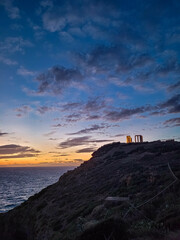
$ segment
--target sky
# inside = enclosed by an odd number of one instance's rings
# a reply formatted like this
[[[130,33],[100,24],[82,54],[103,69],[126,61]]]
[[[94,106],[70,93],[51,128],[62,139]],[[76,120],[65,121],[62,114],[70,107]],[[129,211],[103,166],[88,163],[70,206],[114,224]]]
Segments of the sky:
[[[113,142],[126,142],[126,136],[130,135],[133,139],[136,134],[142,134],[145,141],[165,140],[169,139],[180,140],[180,92],[180,0],[174,0],[110,0],[63,0],[59,1],[47,0],[34,1],[12,0],[0,0],[0,167],[15,166],[75,166],[80,164],[91,157],[91,153],[101,146]]]

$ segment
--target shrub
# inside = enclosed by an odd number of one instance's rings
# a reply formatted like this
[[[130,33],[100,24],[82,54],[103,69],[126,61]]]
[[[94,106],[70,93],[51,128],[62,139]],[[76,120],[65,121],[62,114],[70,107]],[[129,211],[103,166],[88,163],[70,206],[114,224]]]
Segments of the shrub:
[[[109,219],[99,223],[95,226],[90,229],[86,230],[81,236],[76,239],[77,240],[103,240],[107,239],[120,240],[127,240],[129,239],[129,235],[127,231],[127,227],[124,222],[120,219]]]

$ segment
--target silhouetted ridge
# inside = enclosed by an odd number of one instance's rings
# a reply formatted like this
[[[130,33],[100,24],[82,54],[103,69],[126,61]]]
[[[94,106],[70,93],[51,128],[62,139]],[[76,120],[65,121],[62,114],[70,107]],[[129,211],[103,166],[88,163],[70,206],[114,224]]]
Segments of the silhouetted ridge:
[[[67,240],[110,239],[119,240],[120,234],[122,239],[140,240],[148,239],[178,239],[178,230],[180,230],[180,157],[180,142],[170,141],[165,142],[155,141],[156,142],[134,143],[127,144],[121,143],[114,143],[105,145],[93,153],[91,159],[85,162],[75,169],[66,173],[60,177],[59,181],[31,197],[24,203],[7,213],[0,214],[0,240],[14,240],[18,239],[31,240]]]

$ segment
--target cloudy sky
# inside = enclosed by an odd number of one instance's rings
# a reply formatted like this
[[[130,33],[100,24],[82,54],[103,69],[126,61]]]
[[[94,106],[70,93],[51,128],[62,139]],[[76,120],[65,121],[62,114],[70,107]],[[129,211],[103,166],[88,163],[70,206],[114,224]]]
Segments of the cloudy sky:
[[[168,139],[180,140],[179,128],[180,124],[180,78],[180,0],[174,0],[110,0],[64,0],[60,1],[46,0],[38,1],[8,0],[0,0],[0,121],[0,166],[31,166],[78,165],[89,158],[92,152],[100,146],[115,141],[125,142],[127,135],[142,134],[145,141]]]

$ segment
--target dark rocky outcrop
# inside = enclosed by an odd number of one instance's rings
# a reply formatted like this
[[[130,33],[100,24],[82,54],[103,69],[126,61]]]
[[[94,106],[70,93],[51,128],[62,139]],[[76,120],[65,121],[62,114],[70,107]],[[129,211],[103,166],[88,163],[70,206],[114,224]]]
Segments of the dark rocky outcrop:
[[[120,240],[119,236],[123,239],[178,239],[180,225],[180,143],[173,141],[162,142],[157,141],[148,143],[134,143],[128,144],[114,143],[106,145],[102,147],[92,154],[92,158],[75,169],[64,174],[57,182],[31,197],[21,205],[6,213],[0,214],[0,240],[68,240],[109,239]],[[107,204],[105,199],[110,196],[125,199],[129,201],[118,201]]]

